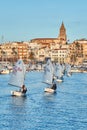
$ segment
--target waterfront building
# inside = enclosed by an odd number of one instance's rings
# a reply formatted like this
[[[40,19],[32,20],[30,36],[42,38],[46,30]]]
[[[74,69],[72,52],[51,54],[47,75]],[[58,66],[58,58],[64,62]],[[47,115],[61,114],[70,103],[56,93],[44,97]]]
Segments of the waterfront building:
[[[67,55],[68,57],[67,49],[65,48],[58,48],[60,49],[56,49],[52,50],[51,56],[51,60],[55,62],[64,63],[68,62],[67,61]]]
[[[69,45],[70,55],[70,62],[73,64],[77,64],[75,65],[82,64],[83,60],[87,58],[87,43],[86,45],[87,41],[81,40],[76,40],[71,44]]]
[[[75,43],[79,44],[79,46],[81,49],[81,53],[83,57],[83,60],[87,60],[87,39],[78,39],[80,40],[75,40]]]
[[[3,61],[1,60],[5,61],[9,61],[13,63],[15,62],[20,58],[21,58],[25,61],[27,62],[29,54],[28,55],[28,51],[29,47],[28,49],[28,44],[20,42],[10,42],[8,43],[7,43],[0,45],[0,61]]]
[[[14,55],[14,50],[16,53],[17,49],[17,43],[13,43],[12,45],[9,41],[9,43],[5,43],[0,46],[0,61],[13,61],[14,56],[15,58],[17,57],[15,56]],[[15,47],[15,51],[14,49]]]
[[[29,60],[29,47],[27,43],[23,42],[19,42],[17,43],[18,45],[18,53],[17,51],[18,55],[18,59],[22,58],[25,63],[27,63]]]
[[[55,61],[60,63],[64,63],[68,62],[69,50],[69,45],[67,44],[58,44],[54,45],[54,43],[51,43],[51,57],[52,61]]]

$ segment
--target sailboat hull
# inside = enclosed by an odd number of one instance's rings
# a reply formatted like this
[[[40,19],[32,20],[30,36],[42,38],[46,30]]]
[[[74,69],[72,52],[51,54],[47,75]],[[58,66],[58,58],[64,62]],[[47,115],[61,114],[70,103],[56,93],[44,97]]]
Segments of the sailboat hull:
[[[11,91],[11,95],[14,96],[20,96],[18,97],[22,96],[26,96],[26,94],[19,91]]]
[[[61,79],[56,79],[57,82],[63,82],[63,80]]]
[[[45,87],[44,92],[53,93],[55,92],[55,90],[50,88],[46,88]]]
[[[72,75],[69,73],[66,75],[69,77]]]
[[[9,74],[9,70],[5,69],[4,68],[1,72],[0,70],[0,74]]]

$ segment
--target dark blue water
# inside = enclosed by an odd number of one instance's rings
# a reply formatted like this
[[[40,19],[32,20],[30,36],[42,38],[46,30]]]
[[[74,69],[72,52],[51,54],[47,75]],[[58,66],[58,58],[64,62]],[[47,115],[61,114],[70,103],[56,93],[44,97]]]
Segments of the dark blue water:
[[[46,85],[42,83],[42,72],[29,72],[26,74],[26,78],[25,83],[28,89],[27,96],[23,98],[24,97],[13,97],[10,95],[10,91],[13,90],[18,89],[16,88],[8,85],[9,75],[0,75],[0,130],[87,130],[87,73],[76,73],[74,74],[70,77],[64,77],[64,82],[57,85],[58,86],[57,91],[57,93],[53,94],[48,94],[44,93],[44,89]]]

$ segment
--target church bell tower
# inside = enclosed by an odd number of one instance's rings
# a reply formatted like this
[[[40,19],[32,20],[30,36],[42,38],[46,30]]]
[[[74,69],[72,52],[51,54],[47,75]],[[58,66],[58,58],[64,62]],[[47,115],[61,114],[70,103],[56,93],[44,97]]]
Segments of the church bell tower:
[[[61,41],[65,41],[66,42],[67,41],[66,30],[64,26],[63,22],[62,22],[59,33],[58,39]]]

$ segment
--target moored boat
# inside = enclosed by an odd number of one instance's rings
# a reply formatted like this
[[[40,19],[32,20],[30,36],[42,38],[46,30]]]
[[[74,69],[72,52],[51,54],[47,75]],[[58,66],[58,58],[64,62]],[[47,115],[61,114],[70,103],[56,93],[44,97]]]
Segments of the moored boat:
[[[7,69],[2,69],[0,72],[0,74],[9,74],[9,70]]]

